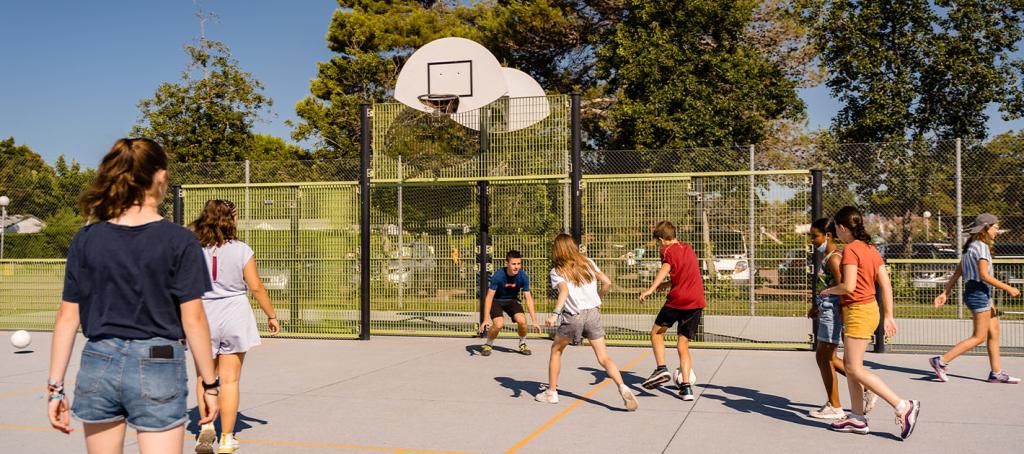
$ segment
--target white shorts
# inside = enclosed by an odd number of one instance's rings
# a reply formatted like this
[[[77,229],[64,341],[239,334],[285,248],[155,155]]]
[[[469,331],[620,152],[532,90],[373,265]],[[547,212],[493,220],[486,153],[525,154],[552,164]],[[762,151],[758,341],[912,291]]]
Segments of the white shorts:
[[[247,295],[239,295],[220,299],[203,300],[203,304],[209,323],[213,356],[228,354],[244,353],[253,347],[261,344],[261,339],[259,335],[256,320]]]

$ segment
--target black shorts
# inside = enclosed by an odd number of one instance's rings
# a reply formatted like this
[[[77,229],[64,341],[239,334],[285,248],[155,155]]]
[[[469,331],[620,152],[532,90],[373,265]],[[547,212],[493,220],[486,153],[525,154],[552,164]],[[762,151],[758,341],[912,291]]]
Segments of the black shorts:
[[[678,322],[678,334],[685,337],[690,340],[694,340],[701,322],[703,309],[677,309],[663,306],[657,316],[655,322],[656,326],[669,327]]]
[[[493,300],[489,314],[492,320],[503,316],[503,312],[508,314],[512,319],[516,314],[520,314],[525,312],[520,302],[516,300]]]

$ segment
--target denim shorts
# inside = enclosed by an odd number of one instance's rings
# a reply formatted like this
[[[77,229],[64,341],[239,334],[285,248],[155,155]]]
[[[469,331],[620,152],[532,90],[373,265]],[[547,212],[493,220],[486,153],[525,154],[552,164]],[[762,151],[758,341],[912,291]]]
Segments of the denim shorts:
[[[108,338],[87,341],[82,354],[81,364],[76,380],[71,412],[75,418],[84,423],[104,423],[126,420],[128,425],[139,431],[158,432],[175,428],[188,420],[187,411],[188,382],[185,349],[179,341],[160,338],[137,340]],[[150,358],[150,348],[170,345],[173,358]]]
[[[840,307],[840,297],[831,294],[827,299],[816,295],[815,299],[819,312],[817,320],[817,333],[816,337],[818,341],[839,345],[842,339],[842,329],[843,325]]]
[[[988,311],[992,308],[991,287],[983,282],[973,280],[965,281],[963,296],[963,300],[965,305],[974,313],[980,313]]]

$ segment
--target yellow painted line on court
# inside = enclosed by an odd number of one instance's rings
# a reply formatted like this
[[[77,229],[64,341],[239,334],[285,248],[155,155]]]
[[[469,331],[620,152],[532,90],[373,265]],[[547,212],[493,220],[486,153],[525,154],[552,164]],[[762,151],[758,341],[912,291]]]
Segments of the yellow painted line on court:
[[[51,427],[32,426],[10,425],[0,425],[0,429],[26,430],[35,431],[57,431]]]
[[[532,440],[544,432],[585,401],[581,399],[572,404],[560,413],[534,431],[515,445],[505,452],[510,454],[516,452]],[[610,378],[607,378],[581,397],[587,400],[608,384],[613,382]],[[649,355],[652,351],[648,351],[639,355],[629,363],[619,370],[623,371],[627,371]]]
[[[13,397],[17,396],[28,395],[37,393],[42,394],[47,390],[47,386],[33,386],[35,387],[21,389],[0,393],[0,398]]]

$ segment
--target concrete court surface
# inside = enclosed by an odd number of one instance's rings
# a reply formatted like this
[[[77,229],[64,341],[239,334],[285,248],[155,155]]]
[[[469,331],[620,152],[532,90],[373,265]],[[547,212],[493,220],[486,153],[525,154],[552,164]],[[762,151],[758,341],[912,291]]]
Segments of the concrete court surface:
[[[614,386],[609,386],[589,347],[570,347],[563,359],[559,405],[537,403],[532,398],[546,380],[549,341],[531,339],[532,357],[514,353],[515,339],[500,339],[495,353],[488,358],[477,355],[478,339],[375,337],[371,342],[268,339],[249,354],[242,376],[242,398],[238,433],[243,453],[428,453],[440,452],[605,453],[820,453],[824,452],[903,453],[1024,453],[1024,385],[993,385],[980,380],[988,373],[986,357],[966,356],[953,363],[951,383],[932,382],[926,355],[868,354],[869,366],[902,396],[923,401],[919,427],[908,441],[899,442],[891,409],[881,400],[870,421],[872,434],[864,436],[829,432],[823,422],[803,416],[826,400],[811,352],[695,350],[693,354],[699,381],[695,403],[676,398],[674,385],[648,392],[638,386],[655,365],[648,348],[610,348],[611,354],[638,395],[640,410],[626,413]],[[0,332],[0,453],[85,453],[82,431],[66,436],[48,428],[43,394],[48,364],[50,333],[34,332],[30,353],[17,353],[7,340],[11,332]],[[1024,357],[1004,358],[1004,369],[1024,375]],[[79,338],[67,378],[73,381],[84,339]],[[126,452],[138,452],[131,429]],[[674,350],[668,350],[669,366],[677,366]],[[191,434],[184,450],[192,453]],[[850,403],[843,383],[843,403]]]

